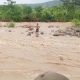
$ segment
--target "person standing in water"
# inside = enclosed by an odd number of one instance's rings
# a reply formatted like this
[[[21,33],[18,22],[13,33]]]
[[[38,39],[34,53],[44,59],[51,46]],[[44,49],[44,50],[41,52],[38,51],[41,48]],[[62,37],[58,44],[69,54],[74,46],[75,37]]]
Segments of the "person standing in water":
[[[38,23],[37,22],[36,29],[36,33],[35,31],[36,37],[39,37],[39,31],[40,27]]]

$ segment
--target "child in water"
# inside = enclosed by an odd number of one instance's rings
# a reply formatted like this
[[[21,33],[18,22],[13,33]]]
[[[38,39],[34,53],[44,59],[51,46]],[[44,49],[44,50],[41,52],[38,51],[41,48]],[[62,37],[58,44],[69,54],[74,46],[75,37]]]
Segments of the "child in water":
[[[36,31],[35,34],[36,32],[36,37],[39,37],[39,29],[40,27],[38,23],[37,23],[36,27]]]

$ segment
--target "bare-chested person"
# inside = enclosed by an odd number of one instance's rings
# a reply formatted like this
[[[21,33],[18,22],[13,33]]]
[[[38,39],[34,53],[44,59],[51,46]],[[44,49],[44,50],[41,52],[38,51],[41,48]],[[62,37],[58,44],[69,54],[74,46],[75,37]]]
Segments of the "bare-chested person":
[[[40,27],[38,23],[37,22],[36,29],[36,33],[35,31],[36,37],[39,37],[39,31]]]

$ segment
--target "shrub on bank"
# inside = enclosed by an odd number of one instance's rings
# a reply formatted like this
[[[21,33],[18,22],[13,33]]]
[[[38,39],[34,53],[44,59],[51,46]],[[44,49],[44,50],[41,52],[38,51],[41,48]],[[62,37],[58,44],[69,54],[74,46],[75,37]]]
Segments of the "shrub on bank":
[[[80,20],[76,19],[73,19],[72,21],[75,27],[79,27],[80,29]]]
[[[12,28],[16,27],[15,26],[15,23],[14,22],[10,22],[7,26],[7,27]]]

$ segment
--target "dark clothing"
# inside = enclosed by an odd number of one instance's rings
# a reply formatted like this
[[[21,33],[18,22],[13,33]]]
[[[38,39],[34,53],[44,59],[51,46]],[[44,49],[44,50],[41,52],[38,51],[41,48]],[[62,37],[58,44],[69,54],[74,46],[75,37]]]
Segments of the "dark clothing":
[[[35,32],[36,33],[36,37],[39,37],[39,28],[41,28],[37,25],[39,24],[37,24]]]
[[[39,29],[37,27],[36,32],[39,32]]]

